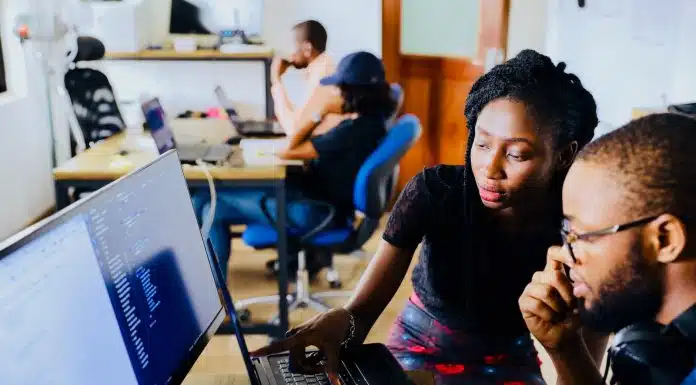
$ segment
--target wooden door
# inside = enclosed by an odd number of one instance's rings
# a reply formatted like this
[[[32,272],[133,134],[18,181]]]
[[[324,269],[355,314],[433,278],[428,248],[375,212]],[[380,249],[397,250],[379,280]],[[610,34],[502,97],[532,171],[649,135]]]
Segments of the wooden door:
[[[509,0],[383,0],[382,27],[383,58],[389,81],[401,83],[405,93],[403,113],[413,113],[419,118],[423,126],[423,133],[419,142],[402,160],[399,189],[424,167],[442,163],[447,164],[464,164],[467,130],[464,108],[466,98],[472,85],[484,72],[484,63],[500,62],[505,58],[509,5]]]

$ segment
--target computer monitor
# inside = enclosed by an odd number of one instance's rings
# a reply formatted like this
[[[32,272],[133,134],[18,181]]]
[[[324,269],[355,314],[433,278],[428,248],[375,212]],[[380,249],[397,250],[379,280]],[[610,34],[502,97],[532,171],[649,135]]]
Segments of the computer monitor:
[[[225,316],[209,261],[193,210],[179,160],[174,152],[168,152],[146,167],[108,186],[61,212],[0,244],[0,384],[5,385],[51,384],[92,385],[129,385],[180,384]]]
[[[248,36],[261,36],[262,30],[263,0],[171,0],[171,8],[169,30],[170,34],[218,34],[222,31],[241,30]]]

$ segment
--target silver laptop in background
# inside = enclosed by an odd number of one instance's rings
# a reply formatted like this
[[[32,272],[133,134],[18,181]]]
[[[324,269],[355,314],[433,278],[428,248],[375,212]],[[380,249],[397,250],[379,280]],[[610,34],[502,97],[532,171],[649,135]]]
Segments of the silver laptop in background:
[[[203,142],[191,143],[178,143],[174,137],[174,133],[164,111],[159,99],[156,97],[142,103],[141,107],[147,124],[157,147],[159,153],[162,154],[175,148],[182,163],[195,163],[198,159],[211,163],[218,163],[223,162],[229,158],[232,153],[234,148],[227,144],[212,144]]]
[[[222,87],[219,84],[214,90],[219,106],[224,109],[227,114],[230,121],[239,134],[244,137],[281,137],[286,135],[279,123],[275,121],[242,119],[238,115],[226,93]]]

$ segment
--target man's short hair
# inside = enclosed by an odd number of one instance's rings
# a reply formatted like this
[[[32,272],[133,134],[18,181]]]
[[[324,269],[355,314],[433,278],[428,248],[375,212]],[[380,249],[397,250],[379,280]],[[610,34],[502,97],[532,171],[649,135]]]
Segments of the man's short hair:
[[[600,165],[611,172],[625,189],[627,201],[627,209],[634,211],[640,216],[657,215],[667,212],[678,216],[691,217],[696,215],[696,119],[683,115],[663,113],[650,115],[633,121],[614,131],[607,134],[588,144],[578,155],[578,160]]]
[[[298,24],[294,26],[293,30],[303,30],[305,39],[312,44],[313,48],[322,54],[326,50],[327,40],[327,32],[323,25],[319,22],[315,20],[308,20]]]

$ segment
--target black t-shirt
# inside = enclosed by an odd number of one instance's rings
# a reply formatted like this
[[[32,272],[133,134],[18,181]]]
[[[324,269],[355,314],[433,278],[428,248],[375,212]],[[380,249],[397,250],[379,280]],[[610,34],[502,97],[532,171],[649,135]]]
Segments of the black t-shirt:
[[[338,208],[337,217],[352,216],[354,209],[354,201],[353,197],[355,180],[360,169],[364,162],[375,150],[386,134],[385,124],[383,118],[376,116],[360,116],[355,119],[347,119],[326,133],[312,138],[311,142],[318,154],[318,158],[309,163],[307,170],[300,174],[289,175],[289,184],[300,188],[303,194],[310,198],[330,202]]]
[[[467,221],[461,208],[466,203],[464,166],[442,166],[426,169],[411,180],[402,192],[389,218],[383,239],[398,248],[413,250],[422,242],[420,258],[413,272],[412,279],[415,292],[428,311],[444,324],[459,330],[501,337],[515,337],[528,333],[518,306],[518,299],[534,272],[544,269],[547,249],[560,241],[558,232],[549,230],[542,233],[522,236],[507,235],[481,227],[475,229],[477,244],[473,255],[463,240],[462,233],[466,231]],[[466,282],[466,276],[475,276],[474,282]],[[464,274],[467,268],[475,270]]]

